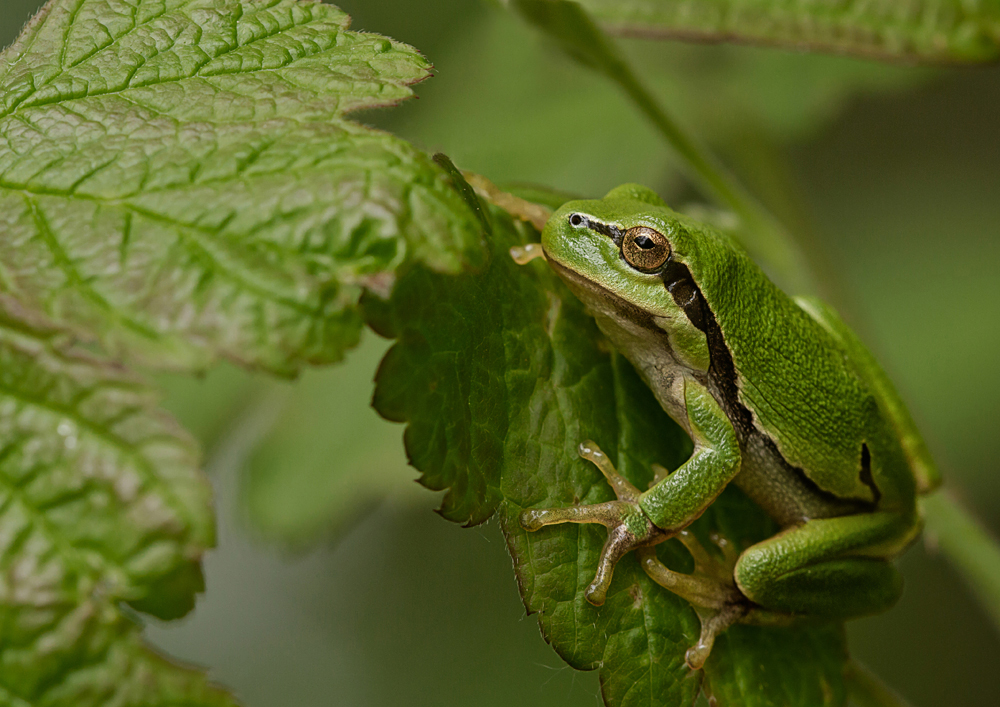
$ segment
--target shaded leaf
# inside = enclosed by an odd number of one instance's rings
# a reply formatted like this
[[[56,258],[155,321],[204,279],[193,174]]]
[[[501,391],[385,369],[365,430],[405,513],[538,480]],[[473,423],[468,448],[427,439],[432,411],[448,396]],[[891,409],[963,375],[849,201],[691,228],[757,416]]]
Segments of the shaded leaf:
[[[498,211],[492,211],[492,263],[478,276],[445,277],[417,269],[402,277],[390,302],[366,299],[365,312],[375,329],[400,340],[388,353],[378,373],[374,405],[386,418],[409,423],[404,436],[408,453],[429,488],[449,489],[440,512],[451,520],[471,524],[484,521],[498,509],[526,609],[538,613],[543,636],[568,663],[577,669],[599,669],[605,701],[610,705],[691,705],[699,693],[703,673],[688,670],[683,654],[697,639],[700,624],[689,604],[651,581],[630,554],[618,564],[606,605],[596,609],[582,595],[593,575],[606,535],[601,526],[562,525],[527,534],[516,520],[523,508],[603,502],[615,496],[596,468],[576,455],[578,442],[592,437],[635,485],[646,488],[654,461],[675,468],[690,454],[690,441],[666,415],[629,364],[609,349],[589,315],[541,260],[517,267],[506,253],[510,246],[538,240],[538,233]],[[731,700],[741,682],[766,678],[776,683],[770,694],[829,694],[831,705],[843,704],[844,690],[835,673],[845,651],[838,629],[791,629],[742,627],[740,644],[719,643],[704,673],[720,706],[740,704]],[[736,489],[728,489],[694,526],[701,536],[718,529],[740,547],[776,532],[771,521]],[[691,559],[679,543],[673,540],[658,546],[661,559],[675,569],[690,571]],[[816,647],[812,655],[792,663],[773,646],[795,645],[804,640]]]
[[[706,680],[705,691],[719,707],[783,707],[787,705],[806,705],[821,707],[844,704],[847,696],[844,678],[847,655],[842,627],[761,630],[748,626],[738,625],[728,629],[720,638],[705,669]]]
[[[815,51],[834,52],[881,59],[929,62],[981,62],[993,60],[1000,56],[1000,4],[991,1],[970,3],[963,0],[843,0],[839,1],[785,0],[637,0],[626,3],[615,0],[578,0],[594,17],[612,32],[636,36],[704,41],[737,41]]]
[[[335,361],[357,341],[362,322],[354,307],[364,287],[389,291],[395,269],[411,259],[450,273],[480,262],[479,226],[438,167],[404,141],[344,120],[345,112],[394,104],[412,94],[409,85],[428,76],[428,63],[411,48],[376,35],[347,31],[348,17],[334,7],[305,0],[135,0],[112,3],[96,0],[51,0],[0,59],[0,288],[55,319],[149,365],[180,369],[200,368],[219,356],[282,373],[294,373],[303,364]]]
[[[4,296],[0,298],[0,636],[0,698],[8,705],[87,705],[230,704],[229,698],[209,688],[202,676],[170,665],[141,646],[140,628],[120,613],[120,601],[167,619],[180,616],[193,607],[194,593],[204,588],[198,562],[215,538],[208,485],[198,470],[196,445],[172,420],[156,410],[153,390],[115,365],[69,349],[65,334]]]

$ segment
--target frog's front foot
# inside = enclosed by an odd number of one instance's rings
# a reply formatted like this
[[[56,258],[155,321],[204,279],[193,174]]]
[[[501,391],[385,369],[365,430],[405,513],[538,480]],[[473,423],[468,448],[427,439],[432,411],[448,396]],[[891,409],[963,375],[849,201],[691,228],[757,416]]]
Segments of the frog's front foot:
[[[522,527],[533,532],[547,525],[562,523],[598,523],[608,528],[608,538],[602,550],[595,578],[585,591],[585,597],[592,605],[599,606],[605,602],[615,566],[620,559],[631,550],[654,545],[669,538],[671,534],[655,526],[644,513],[638,503],[640,491],[616,471],[608,458],[593,442],[588,440],[579,445],[579,455],[593,463],[598,467],[614,490],[618,500],[598,504],[551,509],[528,509],[519,516]]]

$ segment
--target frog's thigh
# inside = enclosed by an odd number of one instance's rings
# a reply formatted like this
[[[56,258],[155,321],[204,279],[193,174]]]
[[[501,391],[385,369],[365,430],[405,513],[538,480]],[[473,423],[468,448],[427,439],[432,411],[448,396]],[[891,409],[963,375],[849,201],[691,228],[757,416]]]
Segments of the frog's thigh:
[[[843,619],[885,611],[898,600],[902,590],[902,579],[888,558],[910,532],[913,525],[897,513],[879,512],[808,521],[800,527],[788,529],[747,549],[739,558],[734,574],[739,589],[752,601],[769,610],[821,617]]]

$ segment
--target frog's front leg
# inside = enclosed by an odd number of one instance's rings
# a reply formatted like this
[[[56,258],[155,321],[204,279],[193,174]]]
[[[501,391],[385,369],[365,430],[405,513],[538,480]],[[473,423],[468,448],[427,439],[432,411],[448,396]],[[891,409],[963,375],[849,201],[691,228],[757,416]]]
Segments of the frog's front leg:
[[[644,513],[639,504],[641,494],[638,489],[617,472],[607,457],[594,442],[588,440],[580,444],[578,451],[581,457],[590,461],[598,467],[615,492],[618,500],[593,505],[548,509],[530,509],[523,512],[520,518],[521,525],[528,531],[535,531],[547,525],[566,523],[595,523],[603,525],[608,529],[608,538],[602,550],[595,578],[584,593],[588,601],[598,607],[604,603],[611,581],[614,568],[619,559],[633,549],[656,544],[670,537],[668,533],[655,526]]]
[[[585,593],[587,600],[598,606],[604,603],[616,562],[629,551],[654,545],[673,536],[702,514],[739,470],[740,454],[735,432],[717,402],[703,386],[692,379],[685,379],[684,397],[688,419],[687,427],[696,447],[690,459],[673,473],[665,476],[649,490],[642,493],[617,473],[605,455],[590,442],[581,445],[581,455],[597,465],[615,491],[619,500],[599,504],[558,509],[530,509],[523,512],[519,521],[526,530],[535,531],[547,525],[562,523],[599,523],[608,528],[608,539],[602,551],[594,581],[588,587]]]

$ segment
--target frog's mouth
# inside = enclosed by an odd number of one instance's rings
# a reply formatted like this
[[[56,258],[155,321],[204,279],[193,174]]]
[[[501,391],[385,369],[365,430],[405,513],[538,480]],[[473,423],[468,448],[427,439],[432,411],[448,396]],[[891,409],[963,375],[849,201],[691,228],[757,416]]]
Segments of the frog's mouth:
[[[588,278],[551,257],[547,257],[547,261],[550,266],[569,287],[575,296],[582,301],[591,314],[601,314],[619,320],[627,321],[638,324],[644,328],[663,334],[662,330],[654,321],[654,314],[621,297],[620,295]]]

